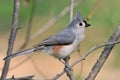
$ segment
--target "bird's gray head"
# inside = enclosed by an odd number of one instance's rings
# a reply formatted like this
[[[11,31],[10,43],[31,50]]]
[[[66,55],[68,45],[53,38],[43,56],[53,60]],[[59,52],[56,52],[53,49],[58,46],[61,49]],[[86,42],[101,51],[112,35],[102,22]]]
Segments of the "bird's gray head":
[[[78,11],[77,14],[75,18],[71,23],[70,26],[73,26],[77,24],[78,26],[83,27],[89,27],[91,25],[87,23],[82,17]]]

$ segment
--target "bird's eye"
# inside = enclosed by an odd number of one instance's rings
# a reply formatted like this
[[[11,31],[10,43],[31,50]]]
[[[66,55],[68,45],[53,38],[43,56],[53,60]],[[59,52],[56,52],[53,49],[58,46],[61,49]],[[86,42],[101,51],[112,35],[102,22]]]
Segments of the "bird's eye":
[[[80,26],[84,25],[82,24],[84,23],[79,23]]]

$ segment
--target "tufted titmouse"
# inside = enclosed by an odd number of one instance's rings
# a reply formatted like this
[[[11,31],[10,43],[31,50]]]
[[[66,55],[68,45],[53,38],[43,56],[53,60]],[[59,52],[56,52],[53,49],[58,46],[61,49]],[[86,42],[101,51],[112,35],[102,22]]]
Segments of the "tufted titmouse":
[[[52,36],[44,40],[36,45],[35,47],[22,51],[16,53],[8,56],[4,58],[4,60],[8,59],[21,55],[26,54],[31,52],[40,51],[44,52],[53,56],[60,59],[63,59],[71,54],[75,49],[76,48],[77,48],[81,41],[84,39],[85,35],[85,27],[87,27],[91,25],[89,24],[84,20],[83,19],[82,17],[78,12],[77,15],[75,19],[70,23],[68,27],[63,30],[55,35]]]

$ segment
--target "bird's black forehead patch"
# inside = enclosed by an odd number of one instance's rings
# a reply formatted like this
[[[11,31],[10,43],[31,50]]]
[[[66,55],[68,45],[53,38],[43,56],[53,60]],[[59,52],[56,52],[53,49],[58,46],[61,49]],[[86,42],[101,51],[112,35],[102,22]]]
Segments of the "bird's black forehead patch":
[[[86,24],[88,23],[84,20],[82,21]]]

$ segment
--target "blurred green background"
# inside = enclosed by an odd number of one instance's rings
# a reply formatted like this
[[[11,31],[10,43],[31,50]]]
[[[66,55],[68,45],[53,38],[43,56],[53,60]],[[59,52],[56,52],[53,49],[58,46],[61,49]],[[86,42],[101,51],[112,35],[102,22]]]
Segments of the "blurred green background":
[[[92,21],[92,25],[98,25],[102,27],[103,28],[107,29],[109,33],[109,29],[110,29],[116,26],[119,22],[120,21],[119,16],[120,12],[119,7],[119,0],[114,1],[110,0],[104,0],[106,1],[101,0],[98,5],[96,10],[95,13],[90,21],[91,23]],[[49,0],[51,1],[43,0],[36,0],[36,4],[35,17],[39,18],[40,22],[39,20],[40,24],[44,18],[44,23],[48,21],[51,18],[59,14],[64,8],[70,4],[70,0]],[[13,6],[13,0],[9,0],[5,1],[6,0],[0,0],[0,32],[7,32],[8,29],[10,29],[11,22],[12,18]],[[84,17],[88,16],[88,15],[93,7],[96,1],[96,0],[89,1],[87,0],[82,1],[82,0],[81,1],[78,7],[77,5],[77,8],[74,8],[74,14],[76,14],[76,11],[80,11],[81,13]],[[29,18],[30,14],[31,6],[32,2],[31,0],[25,8],[23,5],[23,0],[21,0],[20,11],[19,20],[19,24],[20,26],[24,26],[25,22],[27,22]],[[63,25],[61,26],[67,25],[69,21],[69,14],[66,14],[68,15],[64,17],[57,22],[58,23],[62,23]]]
[[[83,46],[85,47],[82,47],[83,51],[84,52],[93,46],[93,45],[98,44],[105,42],[107,42],[109,38],[113,32],[120,22],[120,10],[119,8],[120,4],[120,0],[100,0],[96,10],[89,22],[92,26],[91,27],[87,29],[86,36],[86,38],[81,46]],[[58,15],[66,6],[70,5],[70,0],[36,0],[36,2],[35,7],[36,7],[34,16],[32,24],[33,25],[31,34],[33,34],[45,24],[52,18]],[[7,40],[6,35],[8,37],[10,33],[12,19],[13,9],[13,0],[0,0],[0,37],[1,35],[3,39],[5,34],[5,37]],[[20,3],[19,20],[19,27],[21,27],[23,28],[19,30],[18,35],[18,36],[22,36],[24,38],[25,33],[30,15],[31,10],[32,2],[31,0],[30,1],[25,7],[23,4],[23,0],[20,0],[21,4]],[[37,42],[41,40],[47,36],[54,34],[63,29],[69,24],[69,13],[66,13],[68,14],[61,18],[56,22],[56,23],[41,36],[31,43],[30,45],[34,45]],[[94,6],[96,2],[96,0],[81,0],[78,7],[74,8],[74,16],[75,16],[77,11],[81,11],[80,12],[83,16],[85,18],[87,17]],[[111,54],[114,54],[114,59],[112,63],[110,63],[113,68],[118,68],[119,70],[120,65],[120,61],[119,63],[120,57],[120,47],[118,44],[114,49],[113,53]],[[18,37],[17,37],[18,39],[20,38]],[[84,45],[88,45],[86,46]]]

